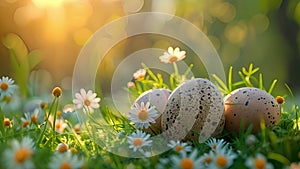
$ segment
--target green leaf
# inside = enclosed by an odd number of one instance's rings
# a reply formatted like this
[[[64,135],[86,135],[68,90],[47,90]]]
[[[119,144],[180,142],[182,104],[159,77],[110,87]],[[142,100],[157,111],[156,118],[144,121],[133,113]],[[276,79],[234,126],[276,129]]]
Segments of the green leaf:
[[[41,52],[38,50],[34,50],[30,52],[27,57],[28,57],[29,67],[30,71],[32,69],[41,62],[43,58]]]
[[[11,33],[10,33],[4,37],[3,41],[3,45],[10,50],[13,50],[17,59],[19,65],[22,64],[28,64],[27,59],[28,50],[24,42],[18,35]]]
[[[269,159],[272,159],[277,161],[283,164],[288,165],[290,164],[290,161],[284,156],[280,154],[272,152],[269,152],[271,153],[267,153],[269,154],[267,155]]]

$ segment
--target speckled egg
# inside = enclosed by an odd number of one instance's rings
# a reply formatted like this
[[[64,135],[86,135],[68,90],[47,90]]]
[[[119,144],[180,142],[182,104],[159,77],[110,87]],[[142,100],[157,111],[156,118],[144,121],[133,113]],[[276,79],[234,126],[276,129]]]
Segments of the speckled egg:
[[[155,106],[159,114],[156,119],[155,118],[156,123],[151,125],[152,129],[158,128],[160,131],[161,127],[161,115],[164,111],[167,103],[168,102],[168,98],[170,95],[172,91],[167,89],[151,89],[141,94],[135,101],[133,105],[136,103],[141,104],[141,102],[148,103],[146,102],[150,102],[151,105]],[[153,133],[149,130],[145,130],[147,131],[151,133]]]
[[[221,133],[223,130],[225,122],[224,111],[224,107],[222,95],[214,84],[208,80],[200,78],[196,78],[185,82],[175,89],[170,96],[165,110],[162,116],[162,123],[163,135],[166,139],[173,140],[199,140],[203,139],[204,140],[210,137]]]
[[[265,91],[255,88],[244,87],[233,91],[233,92],[224,98],[225,108],[225,113],[226,121],[225,128],[230,131],[234,131],[239,132],[243,120],[245,125],[245,131],[252,123],[253,127],[252,133],[256,133],[260,131],[260,121],[263,119],[267,127],[270,127],[276,125],[280,118],[280,109],[274,97]]]

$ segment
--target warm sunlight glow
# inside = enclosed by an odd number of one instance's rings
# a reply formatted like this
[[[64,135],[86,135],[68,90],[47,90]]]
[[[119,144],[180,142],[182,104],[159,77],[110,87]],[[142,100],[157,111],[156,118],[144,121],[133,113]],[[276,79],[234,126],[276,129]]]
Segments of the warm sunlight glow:
[[[42,8],[57,7],[59,7],[63,5],[64,0],[32,0],[32,1],[37,7]]]

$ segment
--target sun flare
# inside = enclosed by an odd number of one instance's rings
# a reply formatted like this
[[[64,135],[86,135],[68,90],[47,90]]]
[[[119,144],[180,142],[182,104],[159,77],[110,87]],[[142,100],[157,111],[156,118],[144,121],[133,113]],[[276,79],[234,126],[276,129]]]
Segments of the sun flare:
[[[63,5],[65,0],[32,0],[33,3],[39,8],[46,8],[55,7],[59,7]]]

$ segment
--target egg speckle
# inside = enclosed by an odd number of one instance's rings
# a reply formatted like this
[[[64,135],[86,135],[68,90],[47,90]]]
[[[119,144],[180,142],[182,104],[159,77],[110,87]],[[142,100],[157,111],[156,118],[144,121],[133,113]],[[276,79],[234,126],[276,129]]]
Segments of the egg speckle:
[[[253,126],[252,133],[256,133],[260,131],[260,123],[263,119],[267,127],[271,127],[277,124],[280,118],[280,110],[278,104],[273,96],[266,92],[257,88],[243,87],[245,88],[240,88],[234,91],[224,98],[225,108],[225,115],[226,119],[225,128],[230,131],[234,131],[239,132],[242,122],[245,126],[245,130],[252,124]]]
[[[143,101],[146,105],[147,102],[150,102],[150,105],[155,107],[158,112],[159,115],[155,118],[156,123],[151,125],[152,130],[161,130],[161,115],[164,111],[169,97],[171,93],[171,90],[165,89],[151,89],[141,94],[135,101],[133,105],[138,102],[139,106]],[[146,129],[147,132],[152,133],[153,133],[150,129]]]
[[[162,116],[162,126],[164,137],[174,140],[179,140],[183,139],[188,140],[194,140],[205,139],[211,136],[214,136],[222,132],[225,124],[224,109],[223,99],[221,94],[215,85],[211,82],[205,79],[200,78],[196,78],[185,82],[175,89],[170,96],[165,110]]]

